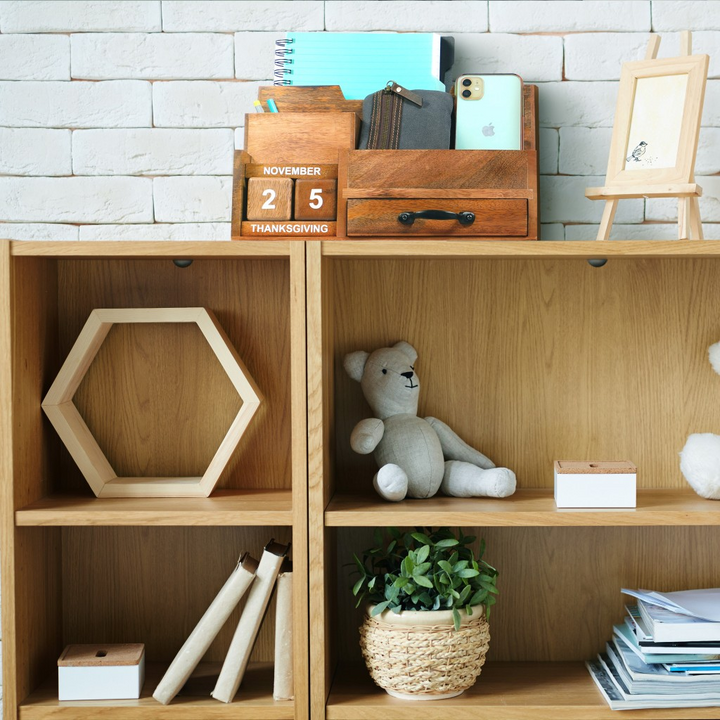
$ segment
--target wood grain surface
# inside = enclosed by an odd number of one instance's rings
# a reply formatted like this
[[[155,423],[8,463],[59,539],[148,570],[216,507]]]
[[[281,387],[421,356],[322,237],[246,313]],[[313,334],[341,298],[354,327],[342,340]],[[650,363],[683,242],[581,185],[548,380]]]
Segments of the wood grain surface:
[[[713,299],[720,294],[720,264],[714,260],[616,260],[597,270],[582,260],[357,260],[332,260],[332,323],[333,327],[336,487],[346,493],[369,487],[375,468],[374,459],[353,454],[349,444],[350,431],[359,420],[371,415],[358,386],[343,372],[342,359],[347,352],[362,349],[370,351],[404,338],[418,349],[417,370],[421,383],[420,416],[436,416],[499,464],[515,470],[520,488],[553,487],[552,463],[556,458],[592,459],[621,457],[636,464],[638,488],[687,488],[677,458],[690,432],[720,432],[717,410],[720,382],[707,360],[707,347],[720,339],[720,326]]]
[[[168,260],[78,260],[58,260],[60,356],[65,357],[91,310],[104,307],[210,307],[267,400],[260,407],[218,483],[218,488],[290,488],[290,369],[289,286],[287,261],[233,261],[198,260],[186,269],[178,269]],[[242,402],[198,328],[191,325],[130,325],[114,325],[77,393],[75,403],[119,476],[197,476],[203,473]],[[85,485],[70,457],[63,451],[54,489],[79,492]]]
[[[348,152],[347,188],[468,188],[524,189],[528,187],[528,156],[530,152],[470,150],[466,151],[446,150],[360,150]]]
[[[502,499],[482,498],[456,498],[439,495],[422,501],[409,499],[399,503],[383,502],[369,486],[364,492],[337,493],[326,507],[325,521],[328,526],[350,527],[355,526],[431,526],[446,525],[471,527],[480,522],[485,526],[511,527],[596,526],[603,527],[626,526],[707,526],[720,524],[720,503],[702,498],[689,488],[673,489],[650,489],[638,491],[637,508],[609,509],[598,508],[562,509],[556,507],[552,488],[521,488],[511,497]]]
[[[430,236],[445,235],[453,237],[460,236],[509,236],[521,238],[527,237],[528,227],[528,201],[523,199],[351,199],[347,201],[347,236]],[[412,225],[406,225],[399,222],[398,215],[404,212],[417,212],[428,209],[438,209],[457,213],[464,212],[473,212],[477,218],[471,225],[462,225],[456,220],[416,219]]]
[[[244,147],[255,163],[268,164],[298,163],[317,164],[330,164],[337,163],[339,149],[355,149],[360,125],[355,112],[280,112],[276,113],[250,114],[246,115]]]
[[[546,241],[534,243],[508,243],[495,237],[483,240],[436,238],[432,241],[390,238],[374,238],[361,240],[331,239],[322,241],[322,255],[328,257],[388,258],[432,258],[441,259],[464,258],[544,258],[548,260],[564,258],[588,259],[593,258],[634,258],[639,259],[666,258],[711,259],[720,258],[720,241],[714,240],[696,241],[609,241],[605,242],[565,241]]]
[[[337,208],[337,181],[333,179],[297,179],[295,183],[294,218],[298,220],[335,220]],[[321,200],[322,204],[318,207],[313,207]]]
[[[255,259],[269,257],[288,257],[290,250],[290,241],[286,239],[270,243],[254,240],[226,241],[174,241],[170,243],[163,241],[85,241],[81,242],[69,241],[10,241],[11,256],[39,256],[55,258],[83,257],[87,258],[110,257],[148,258],[153,257],[161,257],[166,259],[203,257],[208,258],[232,258]]]
[[[502,528],[474,527],[465,532],[486,540],[485,559],[499,570],[499,596],[490,618],[490,660],[521,662],[528,661],[585,661],[601,651],[612,634],[612,624],[622,622],[628,598],[620,593],[621,588],[650,588],[660,591],[717,586],[717,568],[714,559],[720,538],[720,527],[584,528]],[[352,554],[374,546],[372,528],[342,528],[337,533],[337,623],[329,640],[340,651],[343,661],[360,659],[357,631],[361,618],[350,589],[357,578],[351,572]]]
[[[98,498],[81,495],[56,494],[48,496],[26,506],[16,512],[15,521],[17,526],[122,526],[145,525],[193,526],[210,525],[220,526],[233,525],[293,525],[293,505],[290,490],[218,490],[208,498]]]
[[[57,680],[50,680],[37,689],[19,708],[19,720],[96,720],[100,717],[115,720],[257,720],[261,718],[269,720],[293,720],[293,701],[275,702],[272,697],[272,666],[267,663],[254,663],[249,666],[241,690],[231,704],[220,703],[209,696],[220,668],[220,663],[202,662],[187,684],[170,705],[161,705],[151,695],[166,669],[165,664],[151,663],[146,666],[146,680],[139,700],[81,701],[57,701]]]
[[[279,112],[309,112],[313,113],[324,112],[356,112],[360,120],[362,116],[362,100],[346,100],[339,85],[317,86],[272,86],[259,86],[258,91],[258,98],[262,103],[266,113],[269,112],[266,99],[271,98],[275,100]]]
[[[293,524],[293,587],[292,606],[294,697],[295,720],[307,720],[309,715],[310,676],[309,659],[309,591],[308,498],[307,486],[308,478],[307,358],[307,334],[306,329],[307,303],[306,250],[304,243],[294,243],[291,248],[290,271],[291,378],[291,459],[293,471],[292,494]]]
[[[60,594],[60,530],[53,528],[25,528],[14,530],[14,510],[41,498],[48,490],[50,473],[57,472],[59,440],[47,421],[43,419],[40,403],[58,369],[57,344],[57,280],[52,263],[39,258],[9,259],[8,243],[3,243],[0,258],[0,329],[3,347],[12,349],[3,362],[2,392],[7,393],[2,402],[2,512],[2,546],[3,664],[3,710],[5,720],[14,720],[16,704],[44,679],[49,667],[53,667],[62,648]]]
[[[609,708],[591,679],[583,663],[515,663],[489,662],[484,667],[476,684],[460,696],[433,703],[429,711],[434,720],[613,720],[619,715]],[[419,703],[394,699],[372,683],[364,667],[358,664],[348,663],[339,670],[327,708],[327,719],[332,720],[372,720],[385,717],[395,720],[417,720]],[[641,720],[703,720],[718,719],[718,708],[679,708],[658,710],[624,711],[621,716]]]
[[[159,527],[72,527],[62,529],[62,586],[63,644],[144,642],[147,662],[170,662],[233,570],[241,554],[247,551],[258,560],[265,545],[271,538],[286,544],[291,538],[291,529],[279,527],[248,528],[226,527],[183,528]],[[252,660],[272,662],[274,655],[274,604],[271,604],[254,649]],[[205,656],[208,661],[223,661],[240,615],[242,603],[233,613]]]
[[[246,219],[251,220],[288,220],[292,218],[293,198],[293,180],[289,178],[272,178],[255,177],[247,179],[247,202]]]

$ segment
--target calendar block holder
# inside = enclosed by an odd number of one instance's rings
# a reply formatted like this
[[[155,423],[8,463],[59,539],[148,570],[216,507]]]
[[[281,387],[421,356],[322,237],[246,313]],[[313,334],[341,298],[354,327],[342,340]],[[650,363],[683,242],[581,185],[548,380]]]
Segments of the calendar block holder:
[[[337,179],[337,164],[321,163],[317,164],[281,162],[275,163],[256,163],[250,154],[241,150],[235,151],[232,205],[231,239],[235,240],[244,237],[300,237],[335,236],[337,223],[333,220],[247,220],[247,179],[256,177],[302,179]]]

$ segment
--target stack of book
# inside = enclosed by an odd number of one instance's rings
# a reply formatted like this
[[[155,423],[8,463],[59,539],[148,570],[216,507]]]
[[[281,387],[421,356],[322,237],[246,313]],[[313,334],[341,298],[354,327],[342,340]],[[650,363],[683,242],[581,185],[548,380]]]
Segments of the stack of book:
[[[720,705],[720,588],[664,593],[623,589],[623,593],[634,598],[635,604],[626,606],[627,614],[623,624],[614,626],[614,634],[605,651],[586,664],[594,681],[612,710],[655,708],[709,707]]]

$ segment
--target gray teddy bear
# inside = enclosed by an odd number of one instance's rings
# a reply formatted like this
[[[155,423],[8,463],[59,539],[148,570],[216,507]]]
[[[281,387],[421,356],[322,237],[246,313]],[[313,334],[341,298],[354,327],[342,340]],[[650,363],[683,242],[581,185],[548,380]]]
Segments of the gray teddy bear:
[[[440,489],[444,494],[459,497],[506,497],[513,494],[516,488],[515,474],[507,468],[498,468],[483,454],[467,444],[446,424],[432,417],[417,418],[420,383],[414,367],[418,354],[408,342],[400,341],[392,347],[375,350],[372,354],[362,351],[349,353],[344,359],[344,368],[351,378],[360,383],[364,396],[376,417],[362,420],[355,426],[350,439],[352,449],[359,454],[374,453],[379,470],[374,479],[374,488],[385,500],[398,501],[406,498],[430,498]]]

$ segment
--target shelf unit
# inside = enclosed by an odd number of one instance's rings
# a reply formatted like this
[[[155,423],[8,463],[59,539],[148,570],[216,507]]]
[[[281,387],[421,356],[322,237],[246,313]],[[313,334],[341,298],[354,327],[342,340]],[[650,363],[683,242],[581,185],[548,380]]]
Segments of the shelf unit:
[[[689,491],[678,469],[677,454],[690,432],[717,431],[718,380],[707,364],[706,347],[720,338],[720,242],[513,242],[463,240],[308,240],[217,243],[1,243],[0,247],[0,346],[10,348],[9,361],[0,364],[0,445],[4,720],[59,718],[264,718],[332,719],[415,718],[419,710],[452,720],[607,719],[614,717],[581,664],[600,650],[623,611],[620,586],[686,587],[718,584],[716,556],[720,541],[720,506]],[[95,499],[41,412],[40,403],[90,309],[102,307],[205,305],[212,308],[267,399],[211,497],[178,499]],[[428,707],[391,698],[373,685],[361,663],[345,562],[371,542],[372,527],[462,525],[487,539],[487,559],[500,567],[500,602],[493,612],[489,662],[472,691]],[[136,332],[109,339],[76,399],[109,459],[150,475],[191,472],[205,458],[233,407],[200,343],[160,330],[153,353],[178,367],[160,372],[146,361],[150,337]],[[393,504],[383,502],[370,491],[374,462],[350,452],[349,430],[368,413],[359,388],[342,371],[343,354],[361,348],[371,350],[402,338],[417,346],[422,413],[437,415],[519,477],[519,491],[506,500],[437,498]],[[276,704],[271,698],[272,610],[256,645],[249,677],[232,705],[211,701],[202,677],[167,707],[150,699],[154,684],[242,550],[258,550],[270,536],[293,543],[296,701]],[[138,701],[58,703],[54,683],[55,661],[65,643],[97,640],[146,642],[150,664],[144,696]],[[552,499],[552,459],[561,458],[631,458],[639,467],[638,507],[633,510],[557,510]],[[150,388],[177,419],[192,400],[204,422],[190,431],[178,419],[170,436],[149,438]],[[720,718],[720,708],[626,712],[627,718]],[[225,630],[208,654],[201,676],[214,673],[230,639]],[[136,363],[132,373],[116,373],[117,356]],[[186,270],[172,265],[172,258],[194,259]],[[588,258],[609,258],[604,268],[589,267]],[[180,375],[198,383],[178,393]]]
[[[0,466],[3,626],[3,720],[57,718],[233,718],[308,718],[307,456],[305,310],[305,250],[302,244],[279,242],[162,243],[134,242],[102,243],[0,242],[0,342],[5,356],[0,368]],[[40,403],[91,310],[98,307],[203,307],[211,308],[266,398],[209,498],[138,498],[96,499],[42,412]],[[157,476],[200,474],[218,446],[240,402],[202,336],[192,326],[114,326],[74,398],[77,406],[114,468],[124,475]],[[252,655],[253,666],[235,700],[227,706],[209,698],[210,685],[161,707],[151,696],[155,683],[246,549],[258,557],[269,538],[293,543],[295,702],[273,702],[271,664],[274,653],[274,603],[270,607]],[[56,688],[56,660],[65,644],[95,642],[144,642],[149,665],[143,696],[139,701],[59,703]],[[206,655],[205,673],[223,659],[240,613],[236,611]],[[172,259],[193,259],[189,268],[176,267]],[[158,416],[167,423],[158,434]]]
[[[718,431],[718,379],[707,363],[707,347],[720,338],[720,242],[553,242],[523,243],[453,240],[318,240],[307,243],[310,613],[311,717],[332,720],[417,717],[419,708],[437,718],[484,720],[572,719],[607,720],[613,716],[582,664],[601,650],[623,614],[622,586],[669,588],[718,585],[717,550],[720,545],[720,505],[695,496],[680,474],[677,455],[689,433]],[[487,541],[486,558],[500,569],[498,605],[493,609],[489,661],[474,688],[459,697],[425,706],[392,698],[373,685],[361,663],[347,563],[372,541],[372,527],[464,526]],[[372,494],[373,458],[354,455],[348,444],[353,425],[370,414],[357,385],[344,374],[343,354],[360,349],[370,351],[401,339],[409,341],[420,352],[416,365],[421,383],[420,414],[439,417],[497,462],[516,470],[520,489],[506,500],[437,498],[389,504]],[[633,510],[558,510],[552,502],[553,459],[631,459],[638,465],[638,507]],[[720,718],[720,708],[624,711],[627,718]],[[590,258],[608,258],[604,268],[590,267]]]

